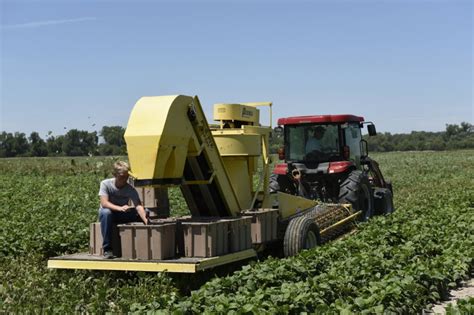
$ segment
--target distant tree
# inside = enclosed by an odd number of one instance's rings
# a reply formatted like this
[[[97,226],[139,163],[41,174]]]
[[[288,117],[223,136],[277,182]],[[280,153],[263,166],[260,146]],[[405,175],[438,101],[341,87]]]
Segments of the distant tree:
[[[61,155],[63,154],[62,147],[64,141],[64,137],[65,136],[61,135],[56,137],[52,136],[48,137],[47,141],[46,139],[46,144],[49,156],[56,156]]]
[[[8,134],[4,131],[0,134],[0,157],[7,157],[7,138]]]
[[[27,156],[29,149],[29,144],[27,139],[24,133],[15,132],[14,134],[5,132],[2,132],[0,139],[0,156],[4,157],[8,157]]]
[[[115,145],[105,144],[107,143],[103,143],[98,146],[98,151],[99,155],[103,156],[118,155],[123,155],[125,154],[124,149],[124,147],[119,147]]]
[[[98,137],[96,132],[81,131],[76,129],[70,129],[64,137],[62,145],[62,151],[68,156],[77,156],[96,155],[97,153]]]
[[[474,132],[474,130],[473,125],[467,122],[461,122],[460,126],[460,130],[461,128],[462,132],[469,133]]]
[[[438,137],[432,141],[430,147],[431,150],[439,151],[444,150],[446,149],[446,145],[442,138],[440,137]]]
[[[455,124],[446,124],[446,128],[445,135],[447,139],[448,139],[459,134],[462,130],[461,127]]]
[[[33,156],[43,157],[48,155],[48,149],[45,141],[41,138],[37,132],[32,132],[30,135],[29,139],[30,143],[30,155]]]
[[[123,127],[119,126],[104,126],[101,130],[100,134],[103,137],[106,144],[113,145],[120,147],[124,146],[125,144],[124,136],[125,130]]]
[[[27,156],[28,154],[29,148],[29,144],[25,134],[19,132],[15,132],[14,135],[14,140],[15,138],[14,145],[14,150],[16,153],[15,157],[16,156]]]
[[[99,146],[99,154],[104,155],[120,155],[125,154],[126,150],[125,142],[124,137],[125,129],[120,126],[113,126],[109,127],[104,125],[100,133],[103,138],[105,143]]]

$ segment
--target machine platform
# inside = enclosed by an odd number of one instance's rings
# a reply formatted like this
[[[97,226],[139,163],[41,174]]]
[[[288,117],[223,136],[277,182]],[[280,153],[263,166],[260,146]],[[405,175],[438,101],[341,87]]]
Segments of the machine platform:
[[[180,273],[194,273],[226,264],[239,261],[257,256],[257,252],[253,249],[246,250],[225,255],[207,258],[189,258],[185,257],[173,259],[161,260],[131,260],[119,258],[109,259],[105,259],[100,256],[91,255],[87,253],[81,253],[50,258],[48,261],[48,268],[61,269],[77,269],[100,270],[131,271],[165,272]]]

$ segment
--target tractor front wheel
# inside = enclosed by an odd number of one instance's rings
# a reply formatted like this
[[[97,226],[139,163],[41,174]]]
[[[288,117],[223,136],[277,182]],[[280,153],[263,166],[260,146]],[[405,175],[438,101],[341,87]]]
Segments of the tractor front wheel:
[[[304,216],[300,216],[295,218],[290,221],[285,233],[284,240],[283,248],[285,257],[293,256],[305,249],[315,248],[321,241],[320,236],[319,229],[317,225],[313,219]]]
[[[358,170],[353,170],[349,175],[346,180],[344,180],[340,187],[339,196],[339,203],[348,203],[352,204],[353,209],[357,211],[362,210],[361,221],[366,221],[371,217],[373,213],[374,203],[372,189],[368,178],[366,174]]]

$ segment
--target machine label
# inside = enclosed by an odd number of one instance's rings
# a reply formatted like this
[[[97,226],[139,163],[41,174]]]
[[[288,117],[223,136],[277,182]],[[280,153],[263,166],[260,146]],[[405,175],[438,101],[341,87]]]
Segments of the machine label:
[[[253,111],[248,110],[245,108],[243,108],[242,111],[242,117],[247,118],[253,117],[254,114]]]

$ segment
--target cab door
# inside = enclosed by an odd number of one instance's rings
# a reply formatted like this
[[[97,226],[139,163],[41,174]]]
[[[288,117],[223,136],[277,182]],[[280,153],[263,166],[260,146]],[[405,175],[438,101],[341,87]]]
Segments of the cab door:
[[[360,168],[361,152],[361,141],[362,139],[361,130],[358,123],[348,123],[344,129],[345,145],[349,148],[350,152],[349,159],[351,161],[355,164],[358,169]]]

